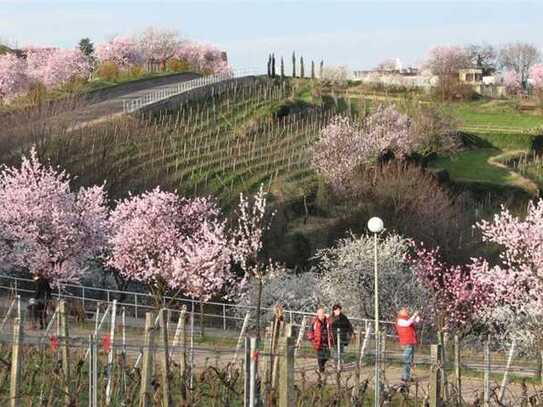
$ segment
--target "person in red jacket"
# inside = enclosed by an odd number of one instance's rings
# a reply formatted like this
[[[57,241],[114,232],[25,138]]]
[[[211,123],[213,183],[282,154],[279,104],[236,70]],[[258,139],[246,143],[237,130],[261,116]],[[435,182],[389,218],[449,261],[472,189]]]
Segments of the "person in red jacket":
[[[312,343],[313,347],[317,353],[317,357],[319,372],[322,373],[325,371],[325,366],[326,362],[330,357],[330,351],[333,347],[333,333],[330,319],[327,317],[323,308],[318,308],[316,316],[311,325],[308,334],[308,338]]]
[[[402,375],[401,377],[402,381],[407,382],[411,380],[411,368],[413,363],[415,348],[417,341],[415,326],[420,320],[417,311],[410,317],[407,308],[403,308],[399,311],[396,326],[396,330],[399,338],[399,342],[403,350],[403,359],[404,365]]]

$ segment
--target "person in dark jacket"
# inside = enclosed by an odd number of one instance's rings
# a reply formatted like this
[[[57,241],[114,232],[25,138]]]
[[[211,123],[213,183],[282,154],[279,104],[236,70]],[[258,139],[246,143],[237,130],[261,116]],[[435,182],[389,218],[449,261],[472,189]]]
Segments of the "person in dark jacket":
[[[313,320],[308,333],[308,338],[312,343],[313,347],[317,353],[317,357],[319,372],[322,373],[325,371],[325,365],[330,356],[330,351],[333,347],[334,340],[330,318],[327,317],[323,308],[318,308],[315,319]]]
[[[332,330],[334,334],[334,339],[336,339],[336,348],[334,352],[334,357],[339,359],[344,352],[345,347],[350,343],[352,337],[354,332],[353,327],[351,323],[347,317],[342,312],[342,306],[339,304],[335,304],[332,308]],[[339,344],[337,339],[339,335]],[[338,347],[339,349],[339,356],[338,353]]]
[[[34,319],[35,321],[39,320],[40,329],[45,329],[47,320],[47,310],[48,306],[51,296],[52,291],[49,282],[43,275],[39,275],[34,277],[35,284],[34,305]]]

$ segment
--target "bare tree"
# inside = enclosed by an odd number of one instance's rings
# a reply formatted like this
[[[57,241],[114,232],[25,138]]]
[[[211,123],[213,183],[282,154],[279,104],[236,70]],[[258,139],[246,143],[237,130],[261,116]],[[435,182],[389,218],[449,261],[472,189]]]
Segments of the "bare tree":
[[[495,72],[497,63],[497,58],[498,54],[494,46],[487,44],[471,44],[466,47],[466,51],[470,59],[473,66],[483,70],[483,75],[489,75]]]
[[[436,46],[430,50],[426,63],[426,67],[430,69],[433,74],[439,77],[439,91],[442,101],[453,98],[459,91],[459,78],[458,74],[460,70],[471,66],[469,56],[464,48],[459,46]]]
[[[534,45],[526,43],[516,42],[518,43],[508,44],[501,50],[499,58],[500,65],[504,68],[516,72],[520,77],[523,88],[526,89],[530,68],[541,60],[541,53]]]

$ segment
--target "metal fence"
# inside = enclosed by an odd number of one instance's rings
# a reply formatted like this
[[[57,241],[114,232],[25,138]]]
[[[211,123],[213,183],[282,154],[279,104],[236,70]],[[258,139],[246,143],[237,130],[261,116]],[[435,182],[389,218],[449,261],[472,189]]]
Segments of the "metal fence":
[[[135,112],[146,106],[148,106],[194,89],[207,86],[229,80],[242,77],[262,74],[256,69],[240,69],[223,73],[201,77],[196,79],[183,82],[150,90],[136,97],[128,98],[123,100],[123,113],[130,113]]]
[[[125,308],[128,316],[138,319],[143,319],[145,312],[158,309],[154,297],[150,294],[143,292],[127,291],[71,284],[63,284],[54,289],[54,298],[71,300],[80,303],[83,312],[94,313],[98,302],[105,305],[117,300],[118,305]],[[244,319],[245,314],[250,313],[250,323],[254,324],[256,320],[256,307],[224,302],[205,302],[187,298],[170,297],[165,296],[161,308],[169,309],[172,314],[178,314],[184,305],[189,312],[194,312],[199,317],[199,325],[227,330],[232,328],[237,329]],[[34,293],[34,283],[32,279],[0,274],[0,293],[7,294],[21,295],[22,299],[28,298]],[[313,318],[315,313],[296,310],[286,308],[285,313],[286,321],[296,327],[301,325],[304,318]],[[373,319],[350,318],[354,327],[365,327],[373,323]],[[389,321],[380,321],[389,336],[394,334],[393,329],[394,323]],[[270,315],[274,310],[270,308],[261,307],[261,320],[265,320],[266,315]]]

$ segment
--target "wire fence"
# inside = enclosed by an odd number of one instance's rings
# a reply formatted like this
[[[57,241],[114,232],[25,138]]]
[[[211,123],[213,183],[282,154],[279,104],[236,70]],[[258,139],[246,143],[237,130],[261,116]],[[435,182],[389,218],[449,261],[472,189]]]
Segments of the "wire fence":
[[[57,299],[64,299],[70,302],[74,313],[78,313],[81,320],[93,316],[97,305],[106,306],[116,300],[119,307],[125,307],[128,317],[138,320],[140,326],[146,312],[156,310],[157,306],[153,296],[147,293],[141,292],[119,290],[70,284],[63,284],[56,287],[52,296]],[[178,314],[183,307],[197,315],[197,324],[200,329],[210,328],[225,331],[239,329],[247,313],[249,313],[249,326],[256,326],[256,307],[224,302],[206,302],[185,298],[177,298],[165,296],[160,308],[167,308],[172,315]],[[35,282],[31,279],[11,276],[3,274],[0,278],[0,292],[6,297],[20,295],[24,305],[25,299],[31,298],[35,289]],[[294,326],[298,327],[302,324],[304,319],[314,318],[314,313],[285,308],[285,319]],[[351,318],[352,326],[365,328],[370,324],[374,323],[373,319]],[[384,326],[387,334],[391,336],[395,335],[393,322],[381,320],[380,324]],[[273,308],[261,307],[260,320],[268,319],[273,313]],[[131,323],[138,324],[137,320]]]
[[[205,76],[192,80],[177,83],[177,84],[161,87],[147,91],[138,96],[123,99],[123,113],[133,113],[145,107],[162,101],[194,89],[203,87],[226,81],[232,79],[261,74],[260,70],[254,69],[240,69],[212,75]]]
[[[324,373],[317,369],[317,355],[305,338],[305,328],[303,324],[297,329],[291,324],[274,322],[267,325],[259,343],[247,338],[245,327],[241,327],[236,338],[201,338],[197,336],[195,313],[185,310],[173,317],[165,308],[158,313],[146,313],[145,327],[129,326],[126,319],[126,309],[115,301],[106,308],[97,308],[94,321],[79,323],[70,315],[69,304],[64,301],[58,303],[45,331],[28,330],[27,316],[15,299],[12,317],[8,318],[0,333],[0,404],[19,402],[12,405],[71,405],[76,406],[131,405],[183,405],[200,406],[262,405],[276,405],[281,407],[313,404],[325,406],[350,405],[359,406],[388,404],[410,406],[464,405],[531,406],[543,401],[541,384],[528,378],[510,380],[513,372],[508,356],[490,353],[487,341],[483,354],[460,353],[457,361],[456,344],[453,352],[448,344],[418,348],[413,368],[416,379],[409,385],[398,380],[403,361],[402,349],[384,335],[375,336],[369,326],[356,332],[355,339],[342,351],[337,345],[330,350]],[[527,363],[518,373],[530,376],[535,365]],[[376,404],[371,388],[378,389],[380,403]],[[378,387],[374,376],[377,369],[380,374]],[[290,396],[281,402],[284,392]]]

